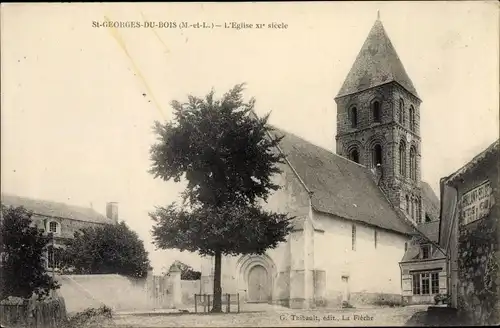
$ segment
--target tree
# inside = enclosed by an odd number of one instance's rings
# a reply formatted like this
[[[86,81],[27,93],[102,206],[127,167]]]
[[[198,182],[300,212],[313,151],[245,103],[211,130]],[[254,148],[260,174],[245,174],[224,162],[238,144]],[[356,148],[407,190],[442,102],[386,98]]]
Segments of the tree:
[[[1,234],[0,251],[1,257],[0,298],[3,299],[9,296],[28,298],[35,294],[42,298],[49,295],[50,291],[59,288],[59,284],[47,273],[45,263],[45,249],[50,240],[50,236],[44,235],[43,231],[33,226],[32,217],[32,212],[22,207],[9,207],[2,205],[1,210],[2,219],[0,226]]]
[[[213,89],[204,99],[188,95],[188,102],[184,104],[173,100],[174,120],[163,124],[155,122],[154,129],[159,141],[151,147],[152,166],[150,172],[157,178],[178,182],[183,178],[187,180],[187,186],[182,195],[184,200],[181,205],[173,203],[165,207],[158,207],[150,215],[155,223],[152,232],[155,245],[162,249],[174,248],[198,253],[204,256],[214,256],[214,312],[221,312],[221,255],[262,254],[269,248],[274,248],[283,241],[291,230],[290,218],[286,214],[263,211],[259,205],[259,201],[266,201],[270,193],[281,188],[272,182],[272,175],[282,173],[278,165],[284,162],[284,156],[276,150],[282,138],[270,138],[271,128],[267,123],[269,115],[262,118],[250,117],[256,100],[244,102],[242,95],[244,84],[238,84],[219,100],[215,100]]]
[[[174,267],[176,267],[180,269],[181,273],[181,280],[200,280],[201,278],[201,273],[200,271],[196,271],[190,266],[177,260],[170,266],[169,271]]]
[[[139,239],[138,235],[127,226],[123,221],[118,224],[110,224],[85,228],[75,233],[74,238],[68,241],[63,256],[63,269],[67,270],[70,269],[75,273],[80,274],[120,274],[131,277],[138,278],[142,278],[146,276],[150,266],[148,255],[144,247],[143,241]]]

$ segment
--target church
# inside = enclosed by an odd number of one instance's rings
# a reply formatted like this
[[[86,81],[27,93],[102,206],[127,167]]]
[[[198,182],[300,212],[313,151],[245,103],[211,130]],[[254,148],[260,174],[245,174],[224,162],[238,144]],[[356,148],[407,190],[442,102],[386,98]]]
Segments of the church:
[[[294,228],[285,242],[261,255],[227,256],[222,259],[222,293],[238,293],[243,301],[272,303],[294,308],[309,308],[319,306],[357,306],[361,304],[386,304],[402,302],[402,271],[400,264],[415,239],[429,241],[417,227],[425,221],[439,220],[437,198],[429,185],[421,180],[420,98],[385,30],[381,21],[377,18],[340,90],[336,96],[337,118],[336,153],[313,144],[285,131],[275,129],[276,136],[284,136],[278,150],[286,155],[286,163],[281,166],[282,173],[273,178],[282,188],[271,195],[263,205],[265,209],[288,214],[295,217]],[[213,290],[213,259],[205,258],[202,267],[202,292],[211,294]]]

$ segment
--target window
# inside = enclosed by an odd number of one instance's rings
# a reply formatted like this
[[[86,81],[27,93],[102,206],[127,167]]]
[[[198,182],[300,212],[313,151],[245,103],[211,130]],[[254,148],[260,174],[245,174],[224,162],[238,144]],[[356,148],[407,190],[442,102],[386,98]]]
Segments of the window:
[[[374,230],[374,247],[377,248],[377,236],[378,238],[377,234],[377,230]]]
[[[349,159],[354,162],[359,163],[359,153],[357,148],[355,148],[351,150],[349,154]]]
[[[400,124],[403,124],[404,110],[404,102],[402,98],[399,101],[399,105],[398,120]]]
[[[415,131],[415,111],[412,105],[409,110],[409,117],[410,129],[411,131]]]
[[[373,121],[376,122],[380,122],[381,120],[381,115],[380,111],[381,111],[380,107],[380,103],[379,101],[375,101],[372,103]]]
[[[410,205],[411,205],[411,216],[414,221],[415,219],[415,202],[412,198]]]
[[[409,202],[409,198],[407,194],[405,197],[406,203],[406,211],[409,215],[410,206]]]
[[[382,147],[378,144],[376,145],[375,145],[372,151],[372,163],[373,167],[377,167],[380,163],[381,166],[382,162]]]
[[[353,223],[352,228],[352,250],[356,251],[356,227]]]
[[[400,174],[402,177],[406,176],[406,145],[404,141],[402,140],[400,141],[399,152],[400,171]]]
[[[414,146],[413,145],[410,149],[410,178],[415,181],[417,180],[416,177],[416,150]]]
[[[423,245],[421,248],[422,254],[421,252],[422,256],[422,259],[428,259],[430,256],[430,245]]]
[[[431,274],[431,290],[432,294],[438,294],[439,292],[439,273],[437,272],[435,272]]]
[[[413,279],[413,295],[420,295],[439,294],[439,272],[425,272],[423,273],[416,273],[412,275]]]
[[[420,295],[420,290],[421,292],[420,285],[420,274],[413,274],[413,294],[416,295]]]
[[[356,107],[352,107],[350,113],[351,127],[353,128],[357,127],[358,122],[357,113],[357,109]]]
[[[422,273],[421,285],[422,289],[422,295],[428,295],[430,292],[430,282],[429,273]]]
[[[57,233],[58,231],[58,223],[53,221],[52,220],[49,224],[49,232],[52,233]]]

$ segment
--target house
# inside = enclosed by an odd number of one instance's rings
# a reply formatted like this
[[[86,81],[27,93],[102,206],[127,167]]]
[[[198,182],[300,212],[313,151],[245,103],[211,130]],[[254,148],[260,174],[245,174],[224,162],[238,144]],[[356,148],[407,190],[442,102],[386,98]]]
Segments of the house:
[[[118,204],[114,202],[107,203],[106,210],[106,216],[100,214],[93,209],[58,202],[36,199],[1,193],[1,204],[7,206],[17,207],[21,206],[33,212],[32,218],[34,225],[53,236],[51,244],[48,246],[46,259],[48,269],[58,268],[57,249],[65,246],[63,241],[73,237],[75,232],[87,227],[97,226],[105,224],[114,224],[118,222]]]
[[[402,273],[402,294],[406,304],[430,304],[435,302],[435,296],[447,294],[447,272],[445,251],[438,245],[439,227],[439,200],[431,189],[428,184],[422,182],[422,187],[424,202],[427,208],[423,210],[425,214],[423,221],[417,222],[416,227],[419,233],[413,237],[409,244],[400,265]]]
[[[474,325],[500,324],[500,273],[499,269],[500,257],[499,201],[500,197],[499,184],[499,139],[457,171],[441,180],[441,219],[439,233],[439,245],[446,250],[447,258],[447,265],[450,269],[449,282],[449,288],[451,296],[451,307],[455,308]]]
[[[421,181],[420,99],[379,19],[377,19],[336,98],[337,118],[336,153],[313,144],[291,133],[277,129],[268,137],[285,136],[276,150],[286,155],[286,163],[281,166],[282,173],[274,177],[274,181],[283,188],[271,195],[263,205],[264,209],[288,214],[295,217],[294,229],[285,242],[261,255],[227,256],[222,258],[222,288],[224,293],[239,293],[243,300],[249,302],[268,302],[296,308],[307,308],[326,305],[335,306],[375,303],[398,303],[402,301],[402,279],[400,263],[408,249],[408,244],[416,237],[429,240],[416,226],[428,217],[435,216],[437,202],[429,202],[430,198],[437,199],[428,185]],[[213,289],[213,258],[205,258],[202,267],[202,292],[211,293]],[[438,229],[435,224],[427,230]]]

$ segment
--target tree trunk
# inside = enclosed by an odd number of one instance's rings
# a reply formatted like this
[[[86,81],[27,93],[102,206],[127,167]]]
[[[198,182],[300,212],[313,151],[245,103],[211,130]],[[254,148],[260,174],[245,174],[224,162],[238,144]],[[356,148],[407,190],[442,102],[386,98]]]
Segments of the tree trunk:
[[[222,312],[221,295],[222,297],[221,278],[221,252],[217,251],[215,255],[214,281],[213,301],[213,305],[212,312]]]

